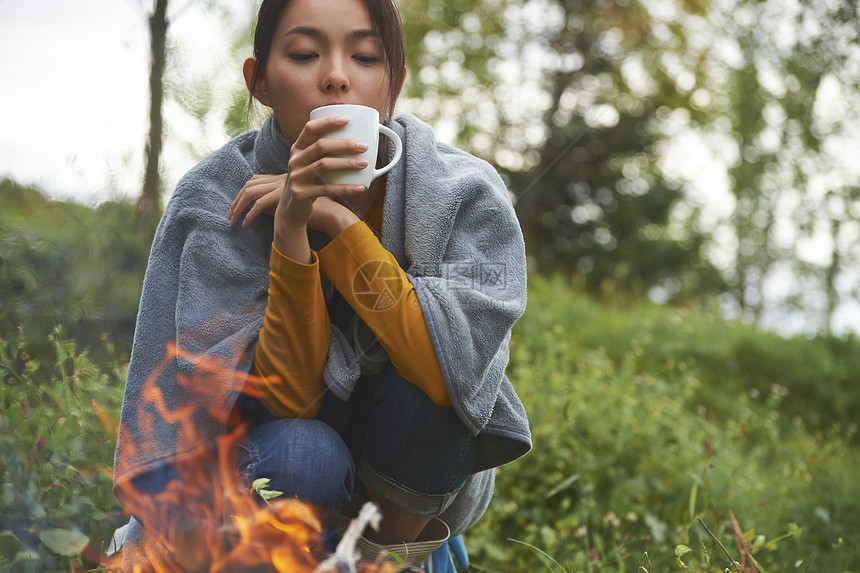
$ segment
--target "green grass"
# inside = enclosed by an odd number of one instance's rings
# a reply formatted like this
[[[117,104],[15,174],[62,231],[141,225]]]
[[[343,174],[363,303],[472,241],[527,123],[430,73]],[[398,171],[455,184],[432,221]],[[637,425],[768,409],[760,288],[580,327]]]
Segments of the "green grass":
[[[500,571],[558,570],[532,549],[537,547],[568,571],[721,571],[730,563],[697,518],[701,518],[737,560],[741,559],[730,517],[733,513],[750,543],[752,556],[768,571],[857,571],[860,567],[860,483],[853,475],[860,464],[853,428],[840,419],[840,408],[803,417],[799,404],[828,408],[831,392],[818,392],[781,375],[787,369],[768,360],[796,361],[831,351],[830,341],[782,338],[724,322],[704,313],[646,305],[612,308],[579,295],[561,280],[532,279],[529,309],[514,334],[510,375],[529,412],[536,447],[526,458],[500,469],[495,502],[467,540],[476,560]],[[737,355],[767,348],[757,359],[756,371],[775,374],[751,376]],[[828,378],[822,371],[819,386],[832,389],[842,381]],[[674,552],[680,544],[692,549],[680,561]],[[858,351],[855,341],[837,347],[851,353]],[[828,359],[836,363],[854,358],[833,353]],[[797,358],[790,354],[796,347],[809,350]],[[840,393],[858,392],[846,385]]]
[[[118,415],[122,396],[123,370],[105,372],[93,363],[86,354],[76,354],[74,341],[62,341],[53,333],[46,337],[54,350],[52,364],[48,365],[23,350],[22,345],[0,339],[0,571],[57,571],[70,569],[70,557],[80,563],[79,554],[88,542],[92,550],[103,553],[107,548],[107,541],[115,528],[126,520],[114,498],[112,488],[112,465]],[[37,372],[49,372],[43,379]]]
[[[496,495],[484,519],[465,536],[475,571],[598,572],[724,571],[731,564],[721,545],[738,561],[754,558],[766,572],[860,572],[860,445],[855,424],[860,417],[860,341],[855,337],[784,337],[724,321],[708,310],[586,298],[567,279],[532,276],[527,313],[515,327],[508,373],[529,412],[535,448],[528,456],[499,470]],[[135,313],[145,255],[128,223],[134,212],[128,205],[106,204],[97,209],[48,203],[36,193],[2,181],[0,220],[0,571],[56,571],[97,564],[81,556],[81,543],[102,552],[113,529],[125,519],[111,494],[111,465],[132,327],[125,318]],[[748,546],[748,556],[739,550],[739,538]]]

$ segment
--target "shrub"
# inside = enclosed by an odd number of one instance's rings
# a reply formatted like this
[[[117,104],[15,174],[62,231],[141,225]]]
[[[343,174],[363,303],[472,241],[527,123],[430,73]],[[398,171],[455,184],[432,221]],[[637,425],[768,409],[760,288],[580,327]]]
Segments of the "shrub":
[[[477,563],[495,564],[499,571],[529,571],[558,569],[539,553],[545,552],[567,571],[660,571],[674,570],[721,571],[729,562],[696,517],[700,518],[740,560],[731,515],[735,515],[756,560],[767,570],[838,571],[856,569],[860,542],[850,532],[860,530],[860,487],[852,474],[860,461],[860,453],[850,443],[852,428],[832,423],[829,430],[811,432],[806,422],[783,414],[786,388],[763,379],[761,393],[755,396],[744,390],[745,382],[731,379],[704,391],[714,374],[684,355],[692,344],[705,344],[708,332],[729,333],[730,338],[755,337],[747,328],[738,333],[708,318],[676,320],[678,311],[649,307],[622,314],[602,307],[555,286],[550,298],[543,282],[531,291],[529,311],[514,333],[510,375],[529,412],[536,447],[527,458],[499,470],[495,502],[467,539]],[[595,336],[605,331],[604,347],[587,348],[583,337]],[[572,320],[558,307],[569,305],[588,319]],[[712,348],[731,348],[724,337],[714,338]],[[676,545],[693,549],[679,560],[675,553]],[[621,336],[619,324],[639,324]],[[663,348],[662,363],[648,350]],[[766,344],[777,345],[768,334],[763,335]]]
[[[76,354],[74,341],[61,340],[55,332],[46,339],[54,348],[50,365],[24,352],[22,344],[0,339],[0,527],[0,571],[67,571],[73,563],[87,562],[80,556],[86,545],[93,551],[105,552],[105,542],[124,519],[112,491],[112,465],[124,373],[118,369],[106,374],[84,354]],[[34,380],[34,373],[45,369],[51,373],[47,380]]]
[[[38,190],[19,186],[5,179],[0,184],[0,296],[0,337],[15,337],[34,358],[54,352],[45,335],[59,324],[68,339],[75,340],[79,351],[87,349],[97,362],[112,360],[114,356],[106,352],[101,336],[106,333],[116,345],[110,348],[119,352],[119,359],[127,359],[148,249],[134,230],[135,207],[131,204],[106,202],[94,209],[71,202],[56,202],[45,199]],[[23,333],[17,332],[17,326],[25,324],[28,328]]]
[[[789,425],[798,417],[812,432],[825,431],[835,426],[844,427],[860,419],[860,389],[856,375],[860,370],[860,340],[855,334],[840,338],[824,336],[786,338],[776,334],[722,320],[716,313],[699,308],[676,308],[647,304],[598,305],[593,299],[577,294],[561,276],[548,279],[533,275],[529,287],[529,306],[525,316],[517,325],[517,332],[538,352],[555,343],[555,337],[542,337],[556,325],[563,325],[569,351],[580,355],[589,350],[601,350],[616,366],[624,363],[635,372],[658,375],[669,380],[683,380],[689,370],[696,370],[701,384],[686,394],[692,411],[704,402],[713,411],[727,416],[734,407],[734,397],[741,392],[763,401],[778,387],[780,418]]]

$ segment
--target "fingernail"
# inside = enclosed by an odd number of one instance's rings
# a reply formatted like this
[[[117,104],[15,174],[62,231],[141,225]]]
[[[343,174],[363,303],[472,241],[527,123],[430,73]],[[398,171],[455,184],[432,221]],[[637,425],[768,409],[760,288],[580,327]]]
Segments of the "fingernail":
[[[348,123],[349,119],[348,117],[344,116],[338,116],[334,119],[339,123]]]
[[[356,149],[361,152],[367,151],[370,147],[366,144],[361,142],[357,144]]]
[[[352,187],[352,191],[357,193],[365,190],[365,187],[361,185],[356,185]]]
[[[356,162],[359,167],[363,168],[367,166],[368,165],[368,161],[363,159],[360,159]]]

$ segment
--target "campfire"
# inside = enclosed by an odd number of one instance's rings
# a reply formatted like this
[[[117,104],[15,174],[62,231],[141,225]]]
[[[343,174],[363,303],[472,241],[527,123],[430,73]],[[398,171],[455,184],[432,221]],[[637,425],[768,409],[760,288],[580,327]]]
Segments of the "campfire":
[[[218,437],[215,447],[176,449],[191,452],[170,466],[172,473],[163,491],[149,491],[131,478],[118,481],[117,486],[127,510],[145,523],[148,537],[144,543],[121,546],[119,552],[102,560],[110,571],[162,572],[210,571],[215,572],[271,571],[297,573],[345,572],[384,573],[401,570],[393,560],[370,563],[360,562],[355,551],[355,541],[367,523],[379,523],[378,511],[369,506],[363,508],[359,519],[354,520],[334,555],[328,555],[323,544],[323,516],[317,508],[296,499],[274,497],[263,502],[241,483],[231,455],[231,448],[246,433],[247,425],[230,418],[230,412],[209,410],[208,415],[230,430]],[[178,439],[186,446],[202,442],[195,422],[201,404],[213,404],[204,393],[213,388],[215,380],[224,380],[226,362],[216,358],[192,355],[175,346],[170,346],[158,370],[152,373],[145,384],[144,399],[138,411],[139,434],[144,437],[153,424],[153,412],[176,427]],[[200,401],[170,411],[156,380],[171,360],[185,360],[194,364],[193,376],[177,376],[177,383],[199,394]],[[250,375],[244,391],[253,394],[261,389],[263,380]],[[147,446],[142,439],[129,455],[136,456]]]

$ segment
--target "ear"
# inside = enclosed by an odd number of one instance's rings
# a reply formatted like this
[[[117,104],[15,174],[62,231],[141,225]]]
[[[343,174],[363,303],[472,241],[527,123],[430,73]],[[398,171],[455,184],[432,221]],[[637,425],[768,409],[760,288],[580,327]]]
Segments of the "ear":
[[[247,88],[253,97],[266,106],[270,106],[270,101],[268,97],[265,74],[265,69],[260,69],[255,82],[254,73],[257,68],[257,59],[254,57],[248,57],[243,64],[243,74]]]

